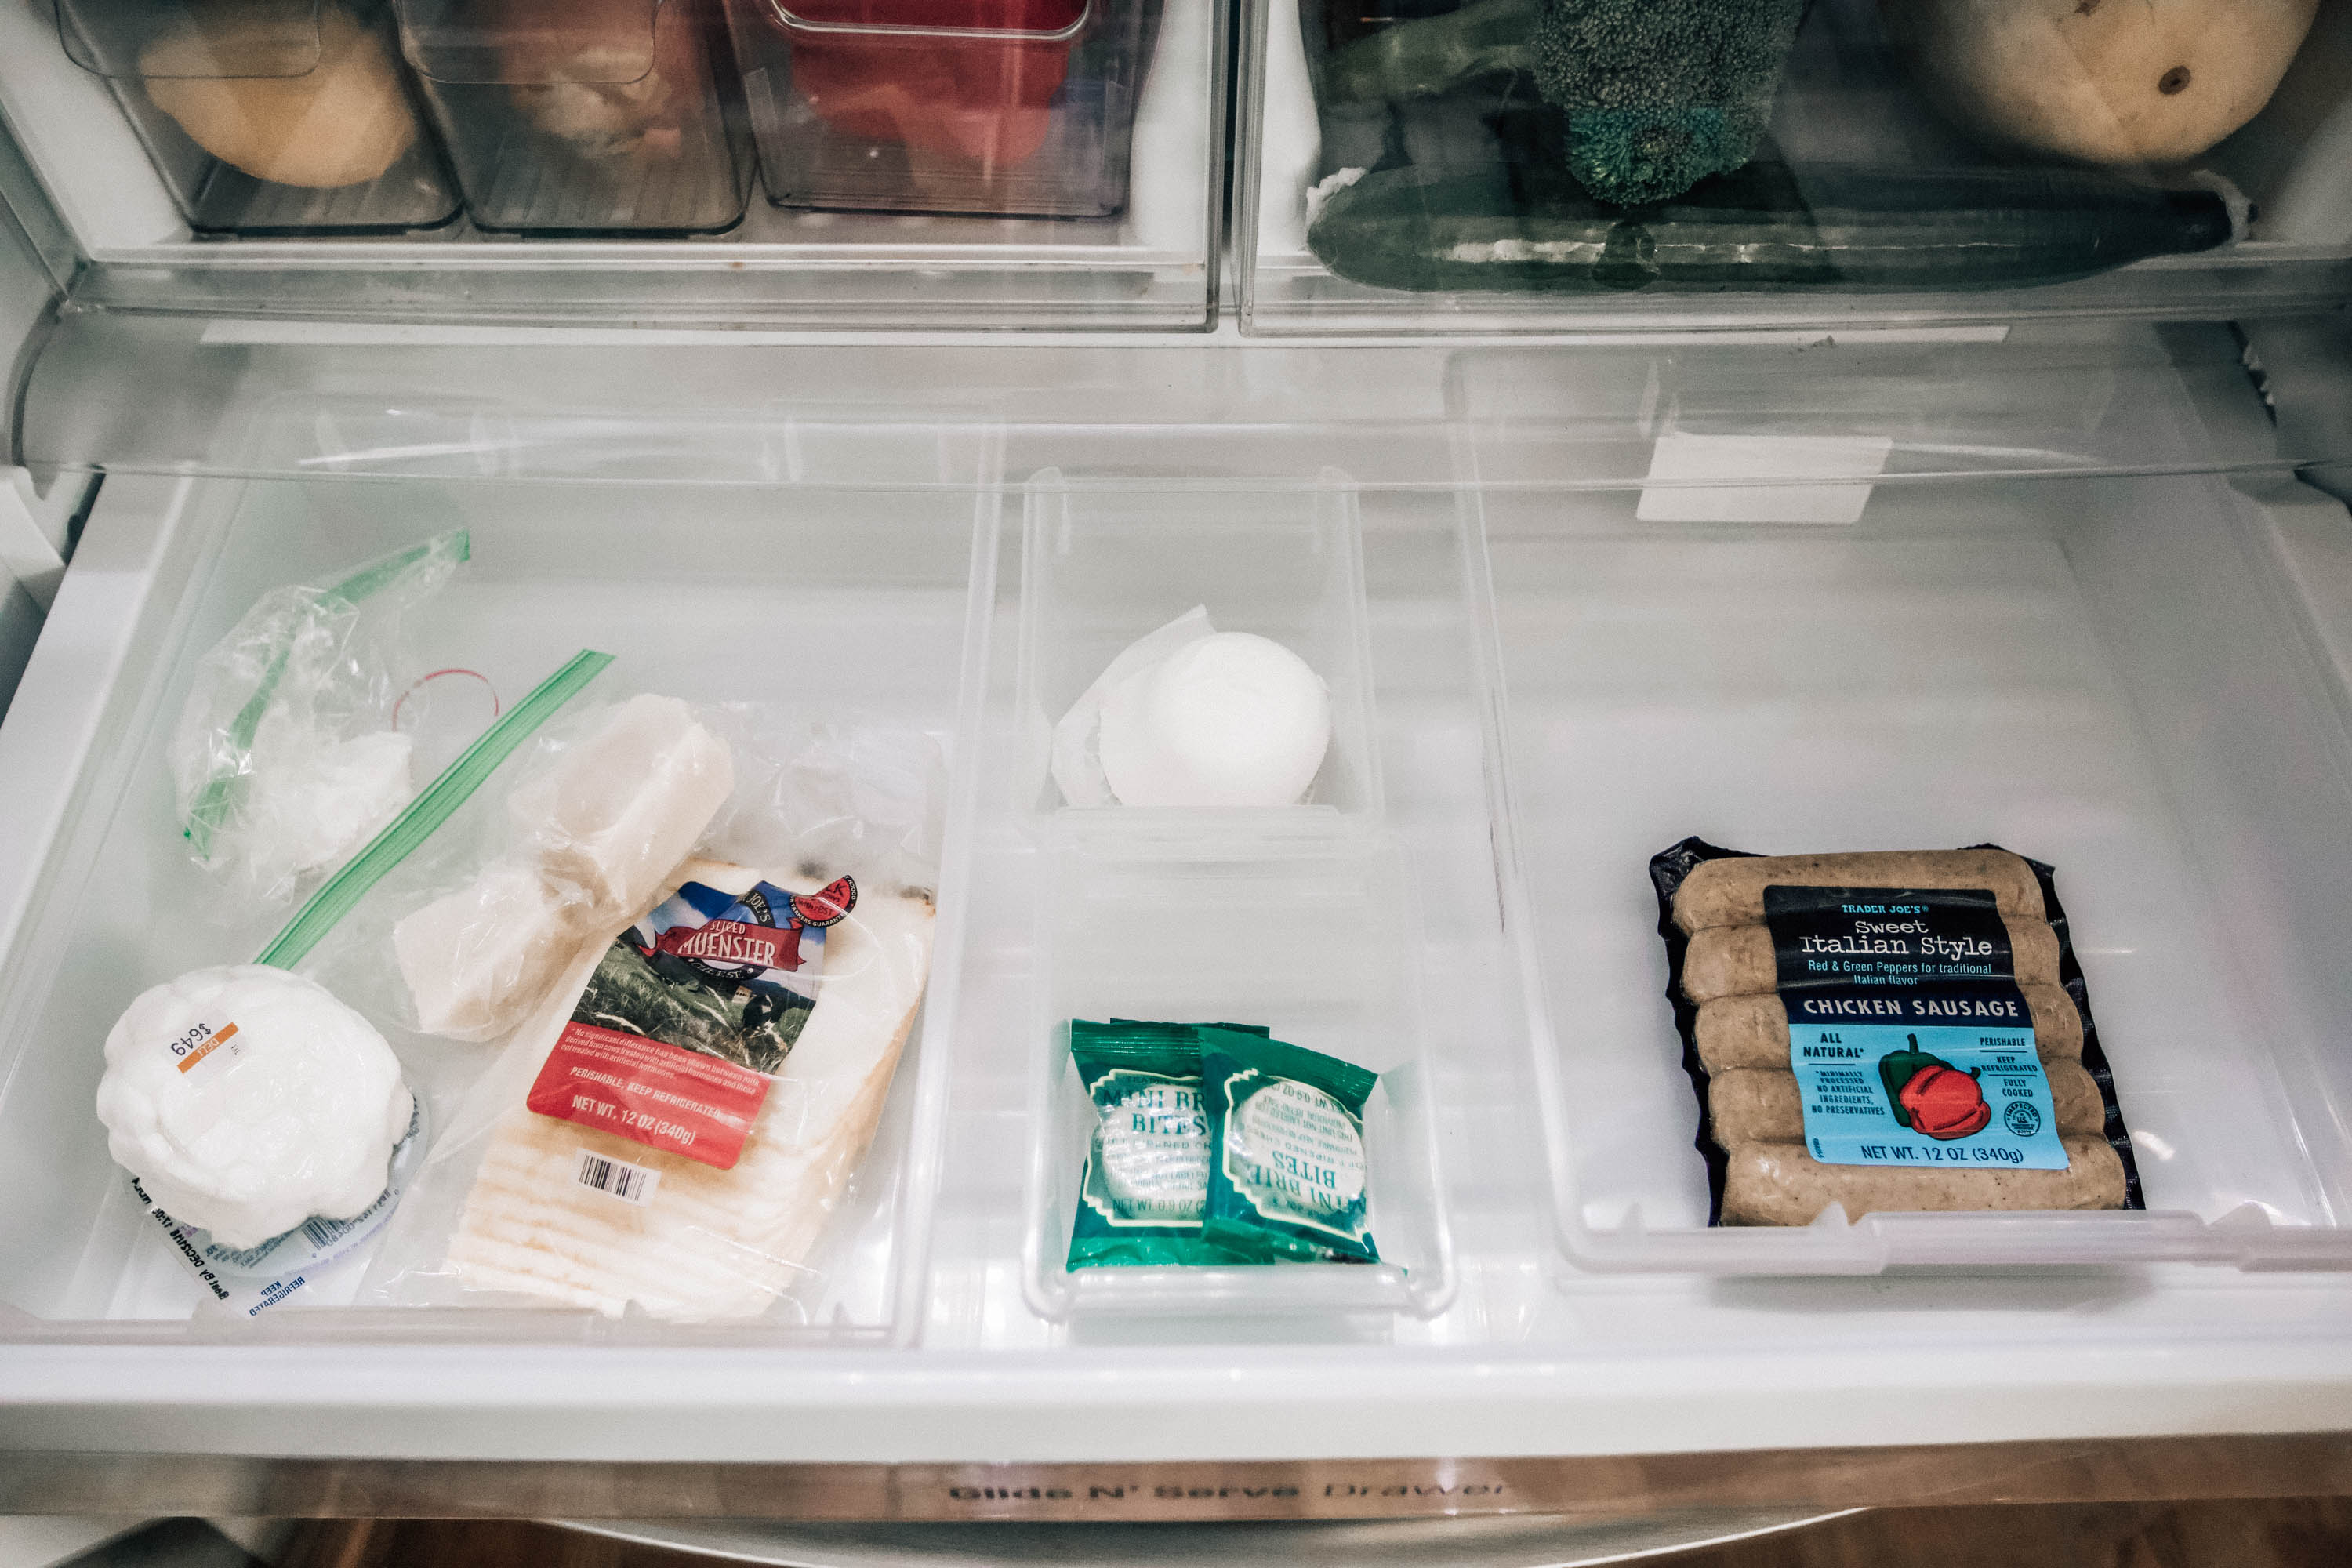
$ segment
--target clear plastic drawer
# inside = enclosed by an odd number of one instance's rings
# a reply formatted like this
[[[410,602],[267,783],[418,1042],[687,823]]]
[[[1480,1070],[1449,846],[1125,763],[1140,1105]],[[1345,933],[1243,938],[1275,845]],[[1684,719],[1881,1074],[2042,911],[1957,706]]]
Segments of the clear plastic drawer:
[[[190,5],[178,0],[60,0],[56,11],[57,37],[74,64],[103,79],[192,232],[210,236],[391,235],[439,227],[457,216],[457,194],[444,155],[401,63],[388,5],[312,4]]]
[[[874,330],[1202,330],[1211,323],[1223,216],[1228,47],[1223,0],[1095,0],[1066,13],[908,3],[760,9],[704,0],[531,6],[518,0],[406,0],[353,10],[342,0],[67,0],[0,11],[0,104],[55,216],[88,262],[75,282],[80,303],[384,321]]]
[[[2352,205],[2344,171],[2352,122],[2343,68],[2352,30],[2340,10],[2288,0],[2233,10],[2224,25],[2205,6],[2055,10],[1934,1],[1889,8],[1857,0],[1784,1],[1663,11],[1561,0],[1265,0],[1251,8],[1237,198],[1244,322],[1265,332],[1494,331],[1951,321],[2053,312],[2251,312],[2339,297],[2352,275]]]

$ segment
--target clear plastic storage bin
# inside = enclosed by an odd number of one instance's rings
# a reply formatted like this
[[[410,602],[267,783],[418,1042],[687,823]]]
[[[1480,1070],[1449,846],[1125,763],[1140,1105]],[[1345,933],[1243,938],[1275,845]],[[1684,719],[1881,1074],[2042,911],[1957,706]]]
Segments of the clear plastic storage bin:
[[[192,231],[204,235],[392,234],[447,224],[459,211],[455,188],[400,61],[388,5],[380,0],[57,0],[58,34],[73,62],[105,79]]]
[[[798,92],[782,12],[737,16],[750,95],[718,0],[68,0],[63,49],[55,0],[0,6],[0,115],[87,264],[72,271],[76,304],[93,310],[417,323],[660,324],[691,330],[1200,331],[1213,321],[1223,244],[1230,64],[1228,0],[1009,0],[1021,37],[992,37],[981,0],[950,0],[950,38],[902,36],[932,0],[878,0],[869,20],[855,0],[812,0],[790,13],[842,124],[828,122]],[[407,162],[371,187],[317,189],[257,183],[203,150],[134,79],[151,32],[188,16],[262,15],[275,54],[236,71],[309,71],[322,19],[387,9],[399,26],[399,47],[375,41],[414,107],[403,110],[419,141]],[[198,83],[258,100],[296,79]],[[427,179],[431,198],[394,203],[411,164]],[[278,242],[333,232],[372,236],[366,246]],[[762,152],[777,203],[751,200]]]
[[[687,236],[721,232],[741,221],[752,165],[737,89],[714,5],[703,0],[399,0],[403,47],[416,70],[457,167],[468,216],[484,230],[561,236]]]
[[[1454,1291],[1452,1248],[1443,1203],[1430,1069],[1424,1057],[1410,967],[1398,955],[1418,951],[1405,885],[1393,851],[1371,843],[1295,854],[1163,857],[1158,850],[1097,837],[1049,850],[1037,906],[1024,1279],[1031,1305],[1052,1320],[1094,1313],[1234,1316],[1296,1313],[1399,1312],[1427,1318],[1444,1310]],[[1095,1117],[1067,1050],[1070,1020],[1115,1018],[1263,1024],[1277,1038],[1375,1069],[1381,1077],[1365,1108],[1366,1191],[1380,1264],[1066,1268],[1082,1169]]]
[[[2352,991],[2328,936],[2352,891],[2340,638],[2296,605],[2280,519],[2297,516],[2292,479],[2163,471],[2215,458],[2171,363],[2049,353],[2042,374],[1987,380],[1989,358],[1963,348],[1893,344],[1773,350],[1599,351],[1566,374],[1522,351],[1479,351],[1456,360],[1454,390],[1477,473],[1475,596],[1495,664],[1501,895],[1518,947],[1562,1247],[1577,1269],[1784,1275],[2200,1261],[2255,1269],[2352,1267],[2352,1152],[2342,1116],[2352,1092],[2341,1044]],[[2146,1200],[2144,1212],[1837,1213],[1796,1227],[1712,1227],[1700,1115],[1674,1020],[1649,858],[1689,836],[1752,854],[1945,848],[1992,842],[2053,866]],[[1697,447],[1706,465],[1570,490],[1518,488],[1572,452],[1616,475],[1643,436]],[[2342,510],[2307,491],[2315,522],[2334,551]],[[1859,446],[1875,456],[1863,474],[1831,467]]]
[[[1258,0],[1245,31],[1253,50],[1241,103],[1248,133],[1237,174],[1244,321],[1262,331],[1549,330],[1601,323],[1956,319],[2058,310],[2203,308],[2218,314],[2340,295],[2352,270],[2352,174],[2346,174],[2347,19],[2341,8],[2288,0],[2234,11],[2224,47],[2201,8],[1981,6],[1958,0],[1759,0],[1689,10],[1566,0]]]
[[[131,996],[195,966],[249,962],[286,913],[239,906],[225,916],[217,880],[193,863],[176,826],[167,746],[196,660],[262,593],[290,582],[331,581],[347,565],[460,525],[471,530],[471,560],[403,627],[413,647],[475,674],[509,705],[584,643],[618,657],[598,687],[762,704],[795,721],[868,722],[934,735],[950,758],[929,1005],[905,1043],[872,1143],[826,1220],[805,1279],[760,1319],[719,1326],[610,1324],[550,1307],[412,1307],[369,1314],[382,1337],[485,1336],[575,1343],[604,1332],[836,1344],[889,1343],[916,1334],[946,1091],[971,791],[955,771],[971,766],[966,653],[976,616],[984,616],[993,511],[976,505],[968,464],[957,489],[875,493],[573,486],[417,479],[388,486],[280,480],[211,488],[175,518],[156,542],[156,575],[137,609],[141,642],[61,826],[52,879],[0,964],[0,1038],[16,1049],[0,1095],[0,1162],[23,1200],[8,1238],[11,1306],[45,1320],[145,1320],[199,1337],[254,1330],[215,1310],[134,1197],[91,1108],[108,1029]],[[382,1020],[439,1128],[492,1047],[420,1036]],[[265,1325],[276,1334],[330,1332],[368,1264],[372,1244],[318,1276]]]
[[[769,199],[782,206],[1102,218],[1126,206],[1130,142],[1138,93],[1158,22],[1157,0],[727,0]]]

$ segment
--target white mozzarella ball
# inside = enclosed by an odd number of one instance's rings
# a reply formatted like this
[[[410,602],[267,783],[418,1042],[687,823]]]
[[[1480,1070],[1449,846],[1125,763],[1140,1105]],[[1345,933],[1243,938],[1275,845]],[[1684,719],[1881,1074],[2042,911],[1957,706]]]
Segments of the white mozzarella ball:
[[[1129,806],[1193,808],[1277,807],[1299,803],[1318,772],[1331,738],[1328,688],[1304,660],[1280,643],[1252,634],[1228,632],[1198,638],[1122,681],[1110,694],[1101,717],[1099,752],[1107,782],[1118,800]]]

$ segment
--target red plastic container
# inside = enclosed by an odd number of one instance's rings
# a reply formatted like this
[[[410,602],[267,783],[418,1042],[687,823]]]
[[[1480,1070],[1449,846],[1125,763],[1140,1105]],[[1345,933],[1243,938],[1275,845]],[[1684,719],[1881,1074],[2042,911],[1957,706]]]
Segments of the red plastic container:
[[[1089,0],[773,0],[774,19],[793,41],[793,82],[818,117],[842,132],[871,141],[892,142],[971,160],[986,169],[1013,167],[1035,155],[1047,138],[1053,97],[1066,78],[1071,47],[1089,21]]]
[[[1128,139],[1152,8],[1147,0],[730,0],[730,12],[770,198],[783,206],[1106,217],[1124,205]]]

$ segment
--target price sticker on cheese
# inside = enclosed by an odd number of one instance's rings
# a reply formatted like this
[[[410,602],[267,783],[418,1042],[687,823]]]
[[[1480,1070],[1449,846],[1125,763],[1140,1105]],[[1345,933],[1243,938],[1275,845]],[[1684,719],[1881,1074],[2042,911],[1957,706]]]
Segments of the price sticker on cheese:
[[[167,1042],[167,1048],[178,1072],[189,1076],[201,1068],[215,1066],[236,1059],[244,1049],[236,1021],[216,1016],[194,1023]]]

